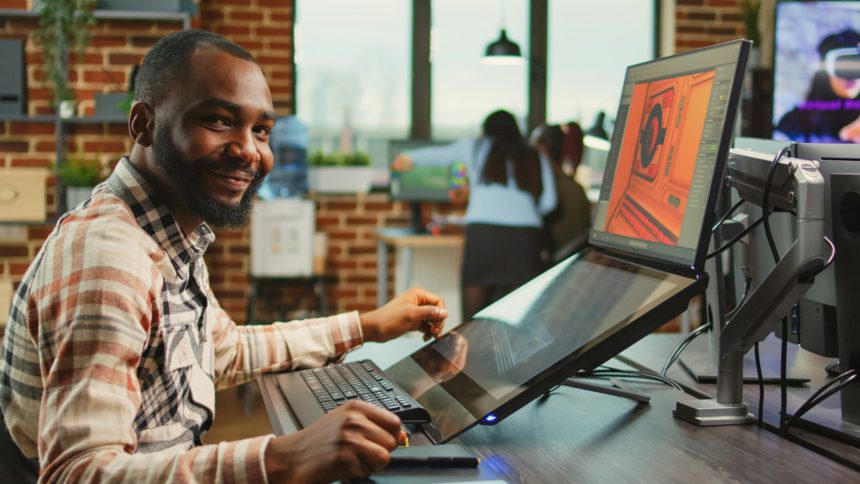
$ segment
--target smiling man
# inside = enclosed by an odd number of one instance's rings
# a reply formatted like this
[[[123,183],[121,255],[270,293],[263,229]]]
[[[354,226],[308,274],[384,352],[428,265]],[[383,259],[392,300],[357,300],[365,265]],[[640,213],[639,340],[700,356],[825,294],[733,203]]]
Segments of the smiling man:
[[[120,160],[110,178],[95,189],[89,201],[62,216],[27,271],[15,295],[0,360],[0,407],[13,440],[44,481],[261,482],[267,477],[276,482],[323,482],[367,475],[386,464],[401,432],[398,417],[364,402],[349,402],[299,433],[203,446],[200,439],[215,419],[214,391],[271,372],[318,366],[334,361],[365,341],[385,341],[409,331],[422,330],[429,336],[439,336],[446,313],[443,302],[436,295],[412,289],[375,311],[261,326],[237,326],[220,306],[210,288],[203,254],[214,239],[210,226],[240,227],[246,224],[257,189],[274,162],[267,142],[275,119],[270,92],[262,72],[250,53],[216,34],[188,30],[164,37],[144,58],[137,80],[137,97],[127,123],[134,144],[130,154]]]

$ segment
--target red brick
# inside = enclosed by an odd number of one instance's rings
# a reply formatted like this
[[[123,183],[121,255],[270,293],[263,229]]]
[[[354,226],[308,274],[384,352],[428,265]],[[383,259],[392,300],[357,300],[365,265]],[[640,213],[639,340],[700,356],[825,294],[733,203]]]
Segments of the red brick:
[[[83,151],[89,153],[121,153],[125,151],[125,145],[123,142],[115,141],[85,141],[83,145],[84,146]]]
[[[19,153],[23,152],[27,152],[29,148],[29,143],[25,141],[0,141],[0,152],[15,152]]]
[[[27,257],[29,254],[29,250],[27,246],[17,245],[0,245],[0,257]]]
[[[149,49],[162,37],[158,36],[131,36],[130,41],[131,45],[135,47],[141,47]]]
[[[36,135],[40,134],[49,135],[54,135],[54,124],[50,123],[11,123],[10,130],[10,134],[17,135]]]
[[[250,248],[246,246],[233,246],[235,247],[230,247],[229,252],[231,254],[246,254],[244,255],[250,254]]]
[[[88,50],[97,51],[101,48],[106,47],[118,47],[127,45],[127,39],[122,36],[114,36],[98,35],[91,38],[88,44]]]
[[[108,60],[109,64],[116,65],[130,66],[139,63],[142,59],[143,55],[131,54],[108,54]]]
[[[264,17],[263,12],[258,11],[238,10],[234,10],[229,13],[230,20],[238,20],[259,22],[263,21]]]
[[[21,159],[12,159],[11,164],[12,167],[43,168],[50,168],[52,164],[50,160],[42,158],[23,158]]]

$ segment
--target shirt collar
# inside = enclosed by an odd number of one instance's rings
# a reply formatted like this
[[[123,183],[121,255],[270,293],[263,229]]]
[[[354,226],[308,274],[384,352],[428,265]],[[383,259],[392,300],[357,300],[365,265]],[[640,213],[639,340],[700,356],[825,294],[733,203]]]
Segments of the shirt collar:
[[[155,190],[133,166],[127,157],[122,157],[107,182],[112,192],[129,206],[139,226],[156,241],[169,257],[177,271],[183,279],[187,276],[188,266],[204,255],[207,248],[216,239],[208,224],[203,223],[187,236],[183,232],[166,206],[162,203]]]

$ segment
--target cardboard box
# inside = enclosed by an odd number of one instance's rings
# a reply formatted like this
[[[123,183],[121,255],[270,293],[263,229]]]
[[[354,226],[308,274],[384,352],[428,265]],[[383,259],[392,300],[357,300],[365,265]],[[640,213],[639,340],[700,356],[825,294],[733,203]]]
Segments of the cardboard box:
[[[49,171],[45,169],[31,168],[16,168],[14,169],[0,169],[0,222],[43,222],[46,217],[46,181]]]
[[[294,198],[284,198],[267,201],[257,201],[253,209],[251,223],[251,275],[267,277],[306,276],[312,274],[313,242],[315,227],[315,210],[313,201]]]

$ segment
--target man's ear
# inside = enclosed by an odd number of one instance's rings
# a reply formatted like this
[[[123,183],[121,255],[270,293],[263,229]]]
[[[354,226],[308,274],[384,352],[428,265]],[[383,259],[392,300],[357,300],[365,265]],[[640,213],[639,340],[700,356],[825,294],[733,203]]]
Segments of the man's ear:
[[[137,144],[146,147],[150,146],[154,137],[155,121],[155,114],[153,108],[147,103],[143,101],[137,101],[132,104],[129,118],[128,125],[130,135],[136,145]]]

